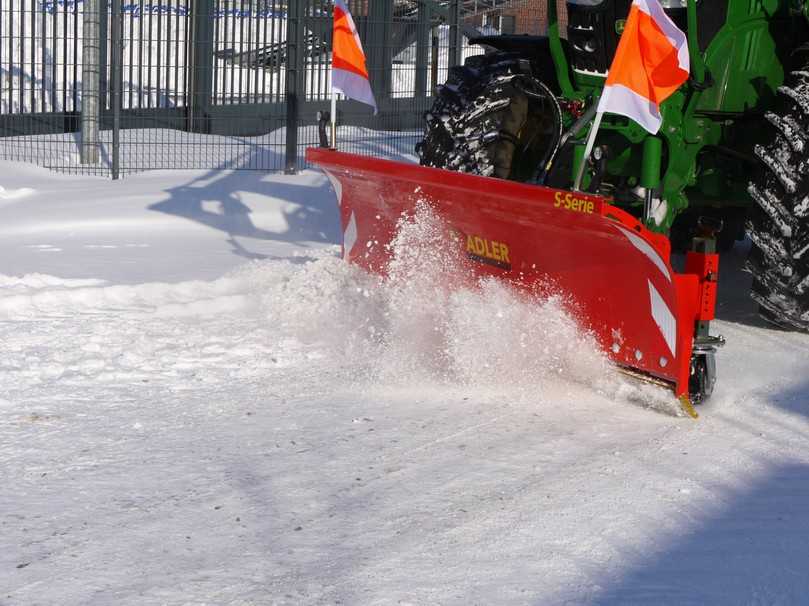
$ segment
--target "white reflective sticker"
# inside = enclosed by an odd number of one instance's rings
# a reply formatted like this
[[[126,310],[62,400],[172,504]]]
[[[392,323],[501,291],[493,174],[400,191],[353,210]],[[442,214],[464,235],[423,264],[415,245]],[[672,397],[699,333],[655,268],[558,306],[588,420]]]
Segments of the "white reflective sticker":
[[[633,245],[637,249],[653,262],[656,266],[670,282],[672,278],[666,264],[654,248],[642,238],[636,234],[620,226],[616,225],[614,226],[621,231]]]
[[[342,185],[338,178],[333,175],[330,171],[324,169],[325,174],[331,183],[336,195],[337,199],[338,205],[342,205]]]
[[[651,282],[652,281],[648,281],[651,305],[651,311],[653,319],[659,328],[668,347],[673,357],[676,357],[676,338],[677,332],[676,319],[662,297]]]
[[[352,210],[352,212],[349,221],[344,233],[343,252],[343,258],[347,261],[351,251],[356,243],[358,235],[356,219]]]

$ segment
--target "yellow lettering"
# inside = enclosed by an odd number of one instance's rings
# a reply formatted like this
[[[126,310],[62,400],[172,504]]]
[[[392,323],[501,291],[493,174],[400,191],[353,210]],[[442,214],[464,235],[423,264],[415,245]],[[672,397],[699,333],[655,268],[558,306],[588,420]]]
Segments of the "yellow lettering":
[[[487,239],[479,236],[466,235],[466,250],[468,254],[480,259],[487,259],[501,263],[510,264],[509,251],[509,247],[505,243]]]
[[[499,244],[501,258],[499,259],[503,262],[510,264],[511,262],[509,258],[509,249],[507,245],[503,243]]]
[[[498,261],[501,261],[499,246],[499,242],[493,241],[491,243],[491,250],[492,258]]]
[[[578,212],[590,214],[594,213],[595,205],[593,201],[583,198],[577,198],[574,194],[569,192],[564,194],[561,192],[555,192],[554,197],[555,200],[554,207],[561,208],[574,212]]]

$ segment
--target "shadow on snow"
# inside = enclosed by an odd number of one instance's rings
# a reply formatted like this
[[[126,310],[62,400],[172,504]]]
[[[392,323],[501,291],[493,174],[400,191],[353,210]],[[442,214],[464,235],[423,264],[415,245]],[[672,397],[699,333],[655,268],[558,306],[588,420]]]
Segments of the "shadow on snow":
[[[236,238],[249,238],[298,244],[304,246],[309,243],[338,244],[341,240],[337,204],[327,179],[315,184],[300,184],[279,179],[269,179],[266,171],[232,171],[216,168],[184,184],[167,190],[169,198],[148,207],[152,210],[182,217],[224,232],[235,254],[251,259],[265,259],[269,256],[250,251],[245,242],[239,242]],[[289,205],[289,208],[278,208],[287,226],[282,232],[258,227],[251,216],[253,210],[242,200],[245,192],[273,198]],[[278,204],[274,201],[267,200],[267,204]]]
[[[279,241],[304,245],[308,243],[339,244],[342,240],[335,196],[328,181],[324,178],[319,185],[302,185],[281,179],[268,179],[268,173],[262,170],[233,171],[233,169],[284,165],[284,157],[273,147],[239,139],[239,145],[248,148],[248,152],[225,161],[215,168],[183,185],[167,190],[170,198],[148,207],[153,210],[185,218],[224,232],[235,254],[251,259],[262,259],[268,256],[248,250],[244,242],[238,242],[235,238],[250,238]],[[384,138],[363,136],[347,137],[343,142],[349,151],[386,157],[400,161],[412,161],[411,151],[415,138],[402,134],[392,142]],[[288,227],[283,232],[258,228],[251,217],[251,209],[241,200],[244,192],[268,196],[294,205],[295,209],[281,211]]]
[[[595,598],[592,603],[603,605],[658,604],[795,604],[804,603],[809,592],[809,577],[806,573],[809,560],[809,518],[805,515],[809,507],[809,466],[804,464],[785,464],[777,467],[748,491],[733,495],[731,504],[719,514],[708,519],[700,528],[661,551],[654,550],[648,554],[648,561],[626,576],[614,587]]]

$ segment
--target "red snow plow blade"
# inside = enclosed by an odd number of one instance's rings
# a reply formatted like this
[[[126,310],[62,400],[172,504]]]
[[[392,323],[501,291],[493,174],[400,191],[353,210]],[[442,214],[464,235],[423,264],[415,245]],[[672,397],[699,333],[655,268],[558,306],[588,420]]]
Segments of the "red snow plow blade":
[[[412,214],[418,201],[425,201],[453,232],[460,233],[460,252],[470,259],[477,275],[496,275],[523,289],[550,282],[570,300],[570,314],[595,335],[614,364],[638,376],[670,387],[689,413],[694,414],[688,399],[696,323],[712,319],[715,300],[717,257],[713,254],[690,253],[686,265],[691,273],[677,274],[670,265],[669,239],[646,229],[638,220],[595,195],[536,186],[348,154],[325,149],[309,149],[306,158],[326,171],[338,195],[344,239],[343,258],[370,270],[384,273],[390,252],[385,246],[395,236],[397,223],[403,214]]]

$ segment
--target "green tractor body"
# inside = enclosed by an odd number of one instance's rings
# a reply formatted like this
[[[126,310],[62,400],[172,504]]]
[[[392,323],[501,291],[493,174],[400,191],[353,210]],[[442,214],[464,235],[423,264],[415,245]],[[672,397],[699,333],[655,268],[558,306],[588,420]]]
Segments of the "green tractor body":
[[[650,135],[631,121],[617,117],[601,123],[614,154],[607,167],[608,174],[639,179],[642,186],[660,187],[661,196],[667,203],[667,213],[655,227],[669,230],[675,217],[692,202],[692,206],[733,207],[744,206],[749,198],[746,191],[749,172],[743,150],[752,150],[756,125],[766,109],[772,107],[792,51],[801,43],[804,31],[802,14],[794,14],[786,1],[707,0],[697,3],[691,0],[689,8],[672,11],[676,22],[688,32],[692,61],[692,80],[662,105],[661,112],[664,122],[659,135],[664,145],[642,145]],[[573,67],[571,95],[598,95],[604,79],[584,74]],[[571,18],[584,21],[597,18],[594,13],[578,12],[571,4]],[[554,61],[564,69],[568,60],[563,53],[554,53]],[[575,66],[579,56],[587,53],[586,41],[583,49],[573,51],[571,63]],[[603,26],[619,28],[620,20]],[[656,182],[659,165],[662,169],[660,184]],[[687,19],[689,9],[695,18]]]
[[[777,88],[782,85],[790,57],[806,38],[805,20],[802,8],[789,1],[711,0],[690,0],[686,7],[668,8],[669,15],[688,34],[693,78],[662,105],[663,125],[658,135],[664,145],[644,143],[653,137],[630,119],[610,114],[603,119],[598,143],[610,150],[605,177],[626,179],[627,185],[657,188],[668,206],[666,216],[649,227],[668,231],[677,215],[690,206],[737,207],[748,204],[746,162],[751,162],[757,124],[766,110],[774,105]],[[561,38],[554,3],[549,3],[549,51],[553,61],[557,89],[565,100],[595,101],[599,96],[631,2],[606,0],[600,4],[569,2],[567,40]],[[567,112],[562,126],[570,127],[576,116]],[[583,146],[585,131],[577,142]]]

